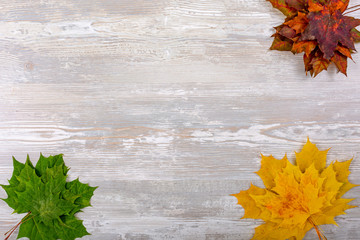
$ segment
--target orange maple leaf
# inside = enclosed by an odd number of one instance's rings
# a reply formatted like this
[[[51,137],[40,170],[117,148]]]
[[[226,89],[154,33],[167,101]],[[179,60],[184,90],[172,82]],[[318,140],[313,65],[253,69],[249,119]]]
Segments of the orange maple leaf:
[[[255,233],[252,239],[268,240],[275,239],[279,240],[286,239],[301,240],[310,229],[315,228],[320,240],[326,239],[319,226],[323,224],[336,224],[334,217],[338,215],[345,214],[345,210],[356,207],[348,204],[354,199],[341,198],[346,192],[357,185],[353,184],[348,181],[348,177],[350,173],[349,168],[352,159],[344,162],[334,161],[326,168],[326,157],[328,150],[321,151],[308,140],[301,152],[296,153],[296,159],[295,164],[290,163],[285,155],[283,159],[279,160],[271,156],[262,156],[261,167],[257,173],[263,181],[265,186],[264,189],[251,184],[250,188],[237,194],[231,194],[238,199],[238,204],[242,205],[245,210],[244,218],[262,219],[265,223],[259,226],[255,229]]]

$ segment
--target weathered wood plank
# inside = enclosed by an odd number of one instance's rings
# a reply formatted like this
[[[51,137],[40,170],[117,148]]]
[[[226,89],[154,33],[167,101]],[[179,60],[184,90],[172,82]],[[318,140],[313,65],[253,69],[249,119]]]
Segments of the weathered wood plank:
[[[107,0],[55,1],[51,0],[13,1],[3,0],[0,6],[0,184],[11,177],[12,166],[11,155],[23,161],[27,153],[35,161],[41,152],[45,155],[63,153],[67,164],[71,167],[70,176],[99,187],[92,201],[93,206],[79,215],[92,235],[83,239],[250,239],[259,221],[239,220],[244,211],[229,194],[248,188],[250,182],[263,186],[255,172],[260,166],[260,153],[281,158],[286,152],[291,160],[295,157],[292,151],[299,151],[308,137],[322,149],[331,148],[328,161],[353,159],[350,181],[360,184],[360,110],[359,83],[360,69],[357,63],[349,62],[348,78],[336,73],[334,66],[314,79],[304,75],[302,57],[287,53],[270,51],[272,28],[284,19],[266,0],[159,1],[115,1]],[[327,239],[357,239],[359,234],[360,209],[350,209],[348,214],[337,218],[340,227],[324,226]],[[4,233],[20,219],[1,200],[0,205],[0,232]],[[354,188],[346,196],[359,197],[360,188]],[[316,239],[316,233],[311,231],[305,239]],[[354,54],[354,60],[358,63],[359,55]],[[0,198],[7,195],[0,189]],[[360,205],[358,198],[353,204]],[[353,6],[360,1],[352,1]]]

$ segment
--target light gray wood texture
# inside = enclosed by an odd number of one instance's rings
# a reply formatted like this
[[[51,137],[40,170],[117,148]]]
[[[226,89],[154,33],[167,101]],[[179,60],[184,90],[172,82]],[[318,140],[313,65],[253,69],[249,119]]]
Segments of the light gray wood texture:
[[[259,177],[254,172],[260,168],[260,153],[280,158],[287,152],[290,159],[294,158],[293,151],[300,151],[308,136],[321,149],[331,148],[328,161],[353,159],[350,181],[360,184],[360,54],[353,54],[355,63],[349,60],[348,77],[336,73],[334,65],[314,79],[304,74],[302,56],[286,52],[270,51],[272,28],[283,21],[284,16],[264,0],[158,0],[154,1],[140,0],[1,0],[0,8],[0,183],[5,184],[12,174],[12,155],[21,161],[25,160],[27,152],[35,163],[41,151],[44,155],[63,153],[67,165],[71,167],[70,179],[77,178],[98,187],[92,200],[93,207],[79,214],[91,235],[83,238],[95,240],[202,239],[250,239],[256,226],[262,222],[246,219],[240,220],[243,210],[229,194],[248,189],[250,182],[263,186]],[[323,226],[327,239],[357,239],[360,234],[360,209],[356,208],[337,218],[339,226]],[[4,202],[0,201],[0,232],[4,233],[20,219]],[[353,188],[346,197],[360,197],[360,188]],[[307,234],[306,239],[316,239],[316,233],[312,231]],[[6,197],[5,191],[0,190],[0,197]],[[360,2],[352,0],[352,6]],[[353,204],[360,205],[358,198]]]

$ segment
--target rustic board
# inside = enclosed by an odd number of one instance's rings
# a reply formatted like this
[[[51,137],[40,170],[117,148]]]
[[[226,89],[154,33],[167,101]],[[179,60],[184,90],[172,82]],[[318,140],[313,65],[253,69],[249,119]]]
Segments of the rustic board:
[[[98,187],[92,201],[92,207],[79,214],[91,235],[83,238],[97,240],[200,239],[250,239],[259,221],[240,219],[244,211],[229,194],[249,188],[250,181],[262,187],[262,182],[254,172],[260,168],[260,153],[281,158],[286,152],[291,160],[294,156],[293,151],[300,151],[308,136],[321,149],[331,148],[328,161],[353,159],[350,181],[360,184],[360,54],[353,54],[355,63],[349,60],[348,77],[337,73],[334,65],[314,79],[305,75],[301,55],[294,56],[288,52],[268,51],[274,26],[283,22],[283,15],[264,0],[175,0],[171,1],[123,0],[1,0],[0,8],[0,183],[5,184],[12,174],[12,156],[23,162],[28,154],[35,162],[41,152],[45,155],[63,153],[66,164],[71,167],[70,176]],[[356,208],[337,218],[339,226],[323,226],[327,239],[357,239],[360,234],[360,209]],[[0,201],[0,233],[4,233],[20,219],[4,202]],[[347,197],[360,197],[359,187],[348,192]],[[306,239],[316,239],[316,233],[312,231],[307,234]],[[0,190],[0,197],[6,197],[5,191]],[[360,205],[359,198],[352,203]],[[360,2],[352,0],[352,6]],[[352,16],[360,17],[358,12]]]

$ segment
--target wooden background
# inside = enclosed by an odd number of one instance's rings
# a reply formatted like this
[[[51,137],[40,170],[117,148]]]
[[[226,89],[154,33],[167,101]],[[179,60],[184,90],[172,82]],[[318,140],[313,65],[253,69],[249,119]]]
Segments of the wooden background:
[[[314,79],[304,74],[302,56],[286,52],[270,51],[272,28],[283,21],[284,16],[264,0],[79,0],[0,0],[0,183],[5,184],[12,174],[12,154],[20,161],[25,161],[27,152],[35,163],[41,151],[44,155],[64,153],[65,163],[71,167],[69,179],[77,178],[98,187],[92,200],[93,207],[84,209],[84,213],[79,214],[91,235],[82,239],[111,240],[186,239],[191,240],[250,239],[259,221],[240,219],[244,211],[231,194],[249,188],[250,182],[263,186],[255,172],[260,168],[260,153],[280,158],[286,153],[293,160],[293,151],[299,151],[306,141],[307,136],[323,150],[331,146],[328,161],[353,159],[350,181],[360,184],[360,54],[353,54],[355,63],[349,60],[348,77],[336,73],[334,65]],[[356,208],[337,218],[339,226],[324,226],[327,239],[357,239],[360,234],[360,209]],[[4,233],[21,219],[4,202],[0,201],[0,233]],[[360,187],[350,191],[346,197],[360,197]],[[316,233],[312,231],[307,234],[306,239],[316,239]],[[360,0],[352,0],[351,5],[360,4]],[[1,188],[0,197],[7,197]],[[360,17],[358,11],[351,16]],[[360,205],[358,198],[353,204]]]

